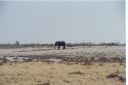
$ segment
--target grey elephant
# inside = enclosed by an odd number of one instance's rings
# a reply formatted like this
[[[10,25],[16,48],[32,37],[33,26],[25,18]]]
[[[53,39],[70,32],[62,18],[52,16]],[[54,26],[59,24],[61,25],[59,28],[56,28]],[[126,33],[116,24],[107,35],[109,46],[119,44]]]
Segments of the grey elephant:
[[[55,50],[57,45],[59,51],[61,45],[62,47],[63,45],[63,49],[65,49],[66,42],[64,41],[56,41],[54,46]]]

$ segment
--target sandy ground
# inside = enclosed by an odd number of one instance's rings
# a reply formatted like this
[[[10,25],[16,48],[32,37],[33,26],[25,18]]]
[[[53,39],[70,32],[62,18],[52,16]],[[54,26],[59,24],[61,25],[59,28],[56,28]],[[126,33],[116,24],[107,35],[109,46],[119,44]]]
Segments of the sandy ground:
[[[62,62],[49,62],[35,61],[31,61],[29,62],[12,62],[0,63],[0,85],[125,85],[125,62],[93,62],[90,64],[83,64],[80,62],[78,63],[66,61]],[[125,47],[123,46],[112,46],[108,47],[98,46],[95,46],[91,47],[75,47],[69,48],[69,47],[65,50],[54,50],[56,49],[50,47],[30,48],[25,48],[5,49],[0,49],[0,56],[28,56],[26,55],[32,56],[34,55],[38,57],[40,55],[59,56],[63,55],[66,56],[70,57],[68,56],[92,57],[107,57],[105,58],[112,57],[116,58],[121,57],[121,58],[124,57],[125,59]]]
[[[79,56],[90,57],[95,56],[95,57],[99,56],[112,57],[125,57],[125,46],[106,46],[108,47],[102,46],[94,46],[90,47],[84,46],[82,47],[68,47],[64,50],[58,50],[51,47],[46,47],[30,48],[32,47],[27,48],[23,48],[7,49],[0,49],[0,56],[4,56],[4,55],[8,56],[12,56],[27,55],[60,55],[75,56]]]

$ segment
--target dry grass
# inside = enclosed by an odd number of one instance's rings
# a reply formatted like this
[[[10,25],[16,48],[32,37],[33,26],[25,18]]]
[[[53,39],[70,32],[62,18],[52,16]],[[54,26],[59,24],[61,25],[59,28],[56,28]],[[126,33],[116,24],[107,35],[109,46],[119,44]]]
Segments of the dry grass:
[[[49,63],[49,64],[42,62],[24,62],[20,63],[16,63],[10,64],[8,63],[0,66],[0,85],[125,85],[125,82],[121,82],[112,78],[105,77],[112,73],[118,70],[118,75],[120,75],[124,76],[125,74],[125,68],[124,66],[119,64],[120,63],[104,63],[104,66],[99,66],[99,63],[96,63],[93,65],[86,66],[78,64],[73,64],[69,65],[61,63]],[[48,83],[50,84],[45,84]],[[114,68],[113,66],[114,64]]]

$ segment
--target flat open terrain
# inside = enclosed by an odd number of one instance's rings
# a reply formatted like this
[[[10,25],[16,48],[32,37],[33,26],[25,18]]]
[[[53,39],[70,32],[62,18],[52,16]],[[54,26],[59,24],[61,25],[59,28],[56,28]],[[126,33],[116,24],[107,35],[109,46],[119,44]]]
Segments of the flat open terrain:
[[[86,47],[69,47],[64,50],[57,50],[53,48],[49,47],[41,47],[31,48],[33,47],[25,48],[20,48],[10,49],[12,48],[6,49],[0,49],[0,61],[1,59],[0,68],[0,85],[125,85],[125,46],[107,46],[109,47],[101,46],[96,46],[88,47],[84,46]],[[20,60],[21,58],[24,60]],[[27,59],[23,59],[24,58],[28,58]]]
[[[36,47],[32,48],[32,47],[25,48],[21,48],[7,49],[0,49],[0,55],[14,56],[23,55],[61,55],[76,56],[82,56],[86,57],[99,56],[116,57],[116,56],[119,57],[124,57],[125,55],[125,46],[94,46],[90,47],[86,46],[83,46],[79,47],[68,47],[64,50],[59,50],[55,49],[52,47]]]

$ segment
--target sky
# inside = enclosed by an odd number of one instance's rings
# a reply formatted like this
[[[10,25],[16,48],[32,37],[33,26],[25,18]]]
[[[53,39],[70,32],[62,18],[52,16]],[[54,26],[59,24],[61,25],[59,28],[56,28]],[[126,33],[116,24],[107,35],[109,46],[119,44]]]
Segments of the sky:
[[[0,43],[9,43],[14,42],[17,40],[21,42],[22,43],[51,43],[59,40],[63,40],[67,42],[116,42],[125,43],[125,1],[123,0],[112,1],[108,0],[109,1],[0,1]]]

